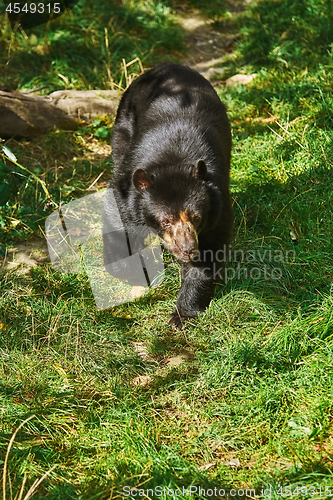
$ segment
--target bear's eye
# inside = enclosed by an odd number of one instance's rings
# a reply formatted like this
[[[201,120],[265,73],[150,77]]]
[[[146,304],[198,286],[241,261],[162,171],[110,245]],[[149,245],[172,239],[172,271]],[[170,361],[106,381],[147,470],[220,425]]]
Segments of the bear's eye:
[[[166,219],[162,221],[162,225],[165,227],[169,225],[170,223],[171,222],[167,219]]]
[[[194,222],[198,222],[200,219],[199,215],[194,215],[192,218]]]

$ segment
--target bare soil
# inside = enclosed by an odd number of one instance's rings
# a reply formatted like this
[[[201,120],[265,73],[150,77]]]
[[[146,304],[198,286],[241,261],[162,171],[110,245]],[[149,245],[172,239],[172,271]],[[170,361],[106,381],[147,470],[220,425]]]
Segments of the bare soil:
[[[185,31],[187,54],[181,62],[188,65],[199,72],[209,80],[223,80],[223,69],[214,67],[225,61],[232,56],[232,52],[235,46],[235,42],[239,39],[240,35],[232,31],[228,22],[215,24],[212,20],[203,16],[198,9],[191,8],[187,3],[183,3],[176,7],[177,14],[176,19]],[[252,0],[233,0],[227,3],[227,10],[231,15],[238,14],[244,10],[246,4]]]

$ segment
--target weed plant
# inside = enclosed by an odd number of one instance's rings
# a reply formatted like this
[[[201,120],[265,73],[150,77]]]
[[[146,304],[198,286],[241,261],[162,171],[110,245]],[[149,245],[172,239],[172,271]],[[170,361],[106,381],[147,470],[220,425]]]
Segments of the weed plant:
[[[8,470],[5,478],[6,498],[23,498],[35,481],[44,478],[34,491],[34,499],[103,499],[123,497],[125,486],[145,489],[160,486],[172,489],[199,485],[204,489],[237,488],[233,498],[245,498],[246,489],[255,488],[257,498],[281,499],[283,495],[298,498],[328,498],[333,490],[332,464],[333,310],[332,280],[333,274],[333,219],[332,130],[333,100],[332,13],[328,2],[286,0],[249,4],[244,14],[236,16],[222,10],[214,19],[215,25],[242,32],[238,48],[223,64],[227,73],[258,73],[249,86],[215,87],[228,108],[234,140],[231,185],[235,217],[234,239],[227,271],[208,310],[181,332],[171,332],[166,323],[179,289],[179,265],[170,259],[164,284],[138,300],[103,311],[96,310],[86,274],[65,275],[47,265],[34,267],[26,274],[4,270],[1,275],[0,322],[1,457]],[[55,203],[86,195],[86,190],[104,169],[103,184],[112,168],[111,160],[96,153],[96,147],[107,148],[110,137],[93,136],[101,126],[111,133],[112,123],[103,122],[77,132],[52,132],[40,140],[6,142],[21,162],[44,180]],[[8,68],[6,80],[22,87],[45,83],[64,84],[63,78],[55,80],[55,68],[69,79],[69,88],[87,88],[106,84],[107,73],[92,70],[100,59],[93,56],[106,26],[105,6],[86,2],[73,10],[73,16],[82,15],[82,31],[87,30],[84,53],[78,46],[84,42],[77,37],[73,43],[73,70],[64,72],[65,58],[52,52],[58,45],[35,30],[41,57],[34,68],[27,64],[27,73]],[[40,185],[29,177],[17,182],[0,212],[3,248],[20,238],[37,234],[51,208]],[[121,44],[111,52],[130,60],[137,56],[151,34],[144,23],[169,7],[162,3],[144,3],[142,20],[130,16],[141,2],[115,3],[113,42]],[[62,30],[59,40],[67,47],[79,26],[71,17],[57,20]],[[161,23],[158,33],[171,40],[179,31],[173,22]],[[121,34],[120,11],[132,26],[132,39]],[[173,367],[167,361],[186,352],[188,361]],[[16,48],[14,63],[34,48]],[[32,417],[19,431],[7,454],[12,434],[27,418]],[[80,80],[81,55],[89,67]],[[19,45],[26,39],[18,33],[10,43]],[[10,37],[3,37],[1,42],[8,53]],[[100,17],[87,18],[94,8]],[[194,498],[209,498],[209,494],[196,494]],[[153,48],[149,57],[161,54]],[[159,498],[176,497],[167,492]],[[285,488],[292,484],[291,495]]]

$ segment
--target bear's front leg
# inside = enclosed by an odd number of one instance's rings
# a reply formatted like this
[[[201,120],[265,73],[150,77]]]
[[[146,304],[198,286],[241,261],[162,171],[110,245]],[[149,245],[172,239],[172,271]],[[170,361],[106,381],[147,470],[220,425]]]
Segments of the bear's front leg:
[[[208,264],[188,262],[189,263],[182,263],[181,286],[175,308],[168,321],[172,327],[181,329],[183,322],[191,318],[196,318],[199,312],[204,312],[213,297],[215,286],[212,265]]]

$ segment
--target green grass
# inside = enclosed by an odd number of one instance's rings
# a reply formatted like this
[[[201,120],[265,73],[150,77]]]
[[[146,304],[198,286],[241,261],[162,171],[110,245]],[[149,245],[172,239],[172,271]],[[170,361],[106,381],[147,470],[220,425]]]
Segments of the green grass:
[[[5,17],[1,15],[0,52],[1,83],[12,88],[27,89],[49,84],[48,94],[51,90],[70,89],[111,88],[122,81],[122,59],[128,63],[138,57],[146,64],[156,63],[161,57],[174,57],[174,52],[183,50],[181,29],[174,22],[169,7],[160,1],[153,0],[149,2],[128,0],[121,2],[95,2],[91,0],[80,0],[70,13],[62,16],[50,24],[27,29],[26,32],[19,28],[13,33]],[[139,73],[139,65],[129,68]],[[0,4],[0,12],[5,13],[5,7]]]
[[[0,307],[1,458],[3,462],[11,435],[26,418],[33,416],[18,433],[8,456],[7,499],[17,497],[24,480],[24,492],[55,465],[49,476],[40,484],[34,498],[57,499],[95,499],[122,498],[124,485],[139,488],[200,486],[205,489],[256,488],[257,497],[263,498],[262,489],[271,486],[271,499],[281,499],[281,488],[292,484],[293,498],[327,498],[330,485],[333,492],[333,404],[333,299],[332,290],[333,264],[332,87],[333,79],[332,36],[332,14],[325,1],[286,1],[251,4],[243,15],[234,17],[222,10],[213,21],[236,31],[243,26],[237,51],[223,63],[229,73],[259,73],[249,86],[216,87],[228,109],[234,137],[231,185],[235,216],[233,260],[227,263],[229,281],[218,286],[212,305],[197,321],[190,322],[183,332],[171,332],[166,323],[179,289],[179,265],[171,261],[163,284],[139,300],[97,312],[86,274],[68,275],[56,272],[50,265],[38,266],[25,275],[12,271],[2,272]],[[20,162],[45,181],[55,203],[85,196],[87,187],[105,170],[100,187],[105,183],[113,166],[108,156],[98,155],[96,148],[107,148],[113,123],[104,122],[76,132],[51,132],[40,140],[6,141]],[[9,200],[0,209],[3,248],[38,233],[51,209],[41,187],[30,176],[23,178],[6,163],[12,189]],[[8,78],[22,86],[35,85],[41,74],[38,66],[24,82],[19,71]],[[187,350],[190,360],[173,368],[165,362]],[[147,358],[139,356],[135,346],[138,341],[146,347]],[[46,64],[42,81],[51,82],[53,73]],[[93,136],[99,126],[105,127],[109,137]],[[103,34],[105,22],[95,20],[95,30]],[[172,23],[166,27],[166,37],[178,30]],[[139,55],[131,45],[126,61]],[[133,21],[133,30],[139,30],[144,40],[142,24]],[[125,9],[135,9],[138,3],[127,3]],[[230,467],[230,460],[239,460],[239,467]],[[160,8],[154,7],[150,15],[154,18]],[[95,86],[94,76],[89,75],[89,85]],[[198,492],[194,498],[211,498]],[[84,89],[84,82],[72,85]],[[240,492],[232,498],[246,498]]]

